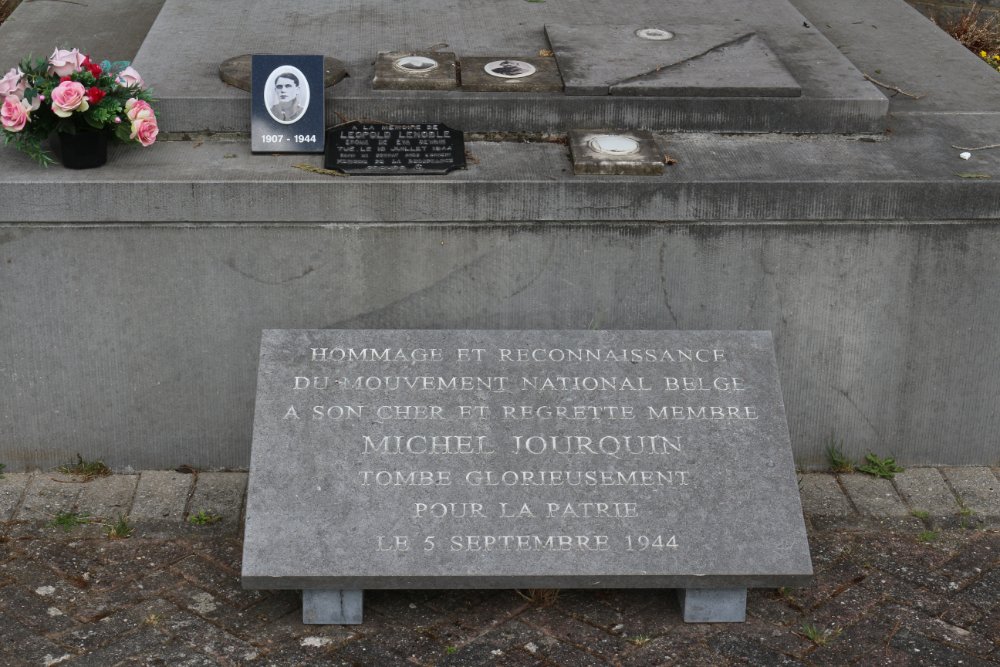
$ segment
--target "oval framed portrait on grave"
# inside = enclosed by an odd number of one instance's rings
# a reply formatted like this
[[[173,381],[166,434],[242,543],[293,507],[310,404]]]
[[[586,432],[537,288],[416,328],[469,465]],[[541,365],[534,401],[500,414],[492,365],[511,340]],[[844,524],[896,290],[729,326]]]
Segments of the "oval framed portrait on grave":
[[[308,109],[310,101],[310,89],[308,79],[298,68],[290,65],[281,65],[273,70],[267,77],[264,93],[265,105],[269,115],[277,122],[286,125],[293,124],[303,117]]]

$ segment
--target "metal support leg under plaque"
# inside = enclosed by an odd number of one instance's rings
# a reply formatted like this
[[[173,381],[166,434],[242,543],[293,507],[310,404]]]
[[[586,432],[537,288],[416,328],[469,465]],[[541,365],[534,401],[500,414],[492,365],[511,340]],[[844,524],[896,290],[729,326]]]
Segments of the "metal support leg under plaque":
[[[327,624],[348,625],[361,624],[363,613],[363,590],[339,590],[307,589],[302,591],[303,609],[302,616],[304,624]]]
[[[678,589],[677,593],[682,609],[684,621],[688,623],[741,622],[746,621],[746,610],[747,588],[720,588],[718,589]]]

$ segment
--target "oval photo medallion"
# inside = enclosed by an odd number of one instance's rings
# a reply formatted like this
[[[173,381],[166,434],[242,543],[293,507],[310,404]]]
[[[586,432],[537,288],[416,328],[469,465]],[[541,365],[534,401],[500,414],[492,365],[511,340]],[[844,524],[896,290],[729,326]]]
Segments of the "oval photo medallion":
[[[394,61],[392,66],[396,69],[408,73],[420,73],[432,71],[439,66],[438,62],[430,58],[422,56],[405,56]]]
[[[597,153],[619,156],[629,155],[639,151],[639,143],[635,140],[629,137],[621,135],[596,135],[588,141],[588,146]]]
[[[500,78],[515,79],[530,76],[536,72],[536,68],[532,64],[518,60],[500,60],[487,63],[483,68],[489,75]]]

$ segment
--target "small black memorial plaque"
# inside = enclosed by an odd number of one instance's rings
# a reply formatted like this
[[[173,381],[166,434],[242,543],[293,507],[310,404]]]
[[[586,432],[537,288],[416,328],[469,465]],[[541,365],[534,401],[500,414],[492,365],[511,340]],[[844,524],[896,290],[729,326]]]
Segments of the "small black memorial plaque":
[[[322,153],[324,149],[325,112],[324,57],[319,55],[252,55],[251,150],[255,153]]]
[[[465,166],[465,158],[463,132],[438,123],[386,124],[351,122],[328,130],[325,167],[359,175],[387,175],[420,173],[427,174],[444,174]]]
[[[747,587],[804,584],[812,570],[770,332],[582,331],[267,330],[262,337],[246,519],[242,583],[249,588],[302,588],[305,622],[360,622],[362,588],[580,588],[659,587],[684,589],[684,620],[731,621],[743,619]]]

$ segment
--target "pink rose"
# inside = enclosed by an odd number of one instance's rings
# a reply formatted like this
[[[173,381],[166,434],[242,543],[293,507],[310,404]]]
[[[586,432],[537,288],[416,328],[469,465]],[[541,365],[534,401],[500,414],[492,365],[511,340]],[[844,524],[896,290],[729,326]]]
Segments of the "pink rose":
[[[116,76],[116,82],[125,87],[130,87],[135,86],[144,87],[144,81],[136,70],[129,65]]]
[[[140,119],[132,124],[132,131],[130,135],[130,139],[137,139],[143,147],[147,147],[155,142],[158,132],[158,126],[155,119]]]
[[[3,128],[11,132],[20,132],[29,120],[28,109],[22,101],[14,95],[7,95],[0,109],[0,124],[2,124]]]
[[[126,116],[134,123],[140,120],[155,120],[155,116],[152,107],[145,101],[135,98],[131,98],[125,102],[125,108]]]
[[[23,77],[24,73],[20,69],[16,67],[12,69],[0,79],[0,96],[15,95],[21,99],[27,87],[27,82]]]
[[[63,81],[51,92],[52,106],[53,113],[60,117],[65,118],[70,117],[73,111],[86,111],[89,107],[86,97],[86,89],[81,83],[72,81]]]
[[[48,60],[50,73],[61,77],[70,75],[80,71],[86,56],[80,53],[78,49],[64,50],[56,48]]]

